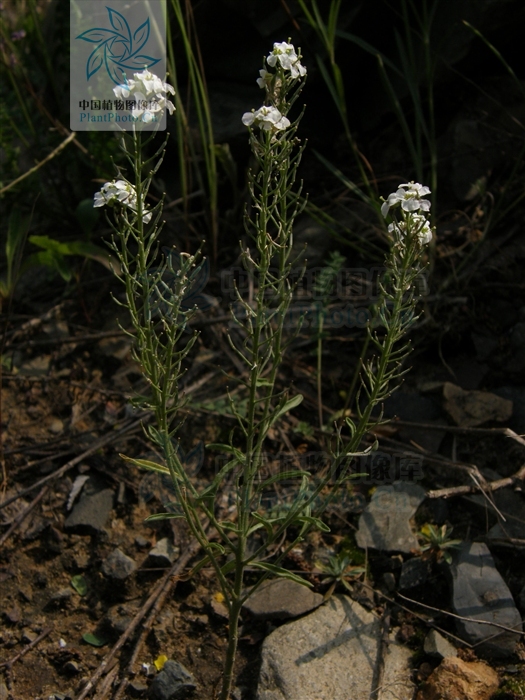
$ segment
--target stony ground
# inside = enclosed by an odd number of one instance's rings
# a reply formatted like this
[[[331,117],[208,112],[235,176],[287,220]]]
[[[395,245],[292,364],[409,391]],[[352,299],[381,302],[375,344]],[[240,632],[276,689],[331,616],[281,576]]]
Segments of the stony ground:
[[[184,576],[199,553],[182,525],[146,524],[143,520],[169,499],[169,485],[125,463],[119,455],[156,458],[140,424],[150,419],[132,408],[129,400],[142,386],[141,372],[130,356],[130,347],[116,327],[114,310],[106,303],[112,283],[108,275],[86,315],[84,299],[44,300],[36,313],[10,317],[5,348],[13,363],[2,379],[3,488],[1,534],[0,662],[4,677],[1,693],[13,699],[82,698],[86,682],[95,679],[97,698],[142,697],[166,659],[180,663],[194,677],[186,682],[197,700],[211,700],[218,687],[227,631],[226,613],[212,572],[205,569],[191,581]],[[525,520],[520,479],[512,478],[524,465],[525,397],[523,378],[521,283],[517,252],[525,257],[525,241],[518,233],[499,254],[514,255],[514,263],[505,267],[506,288],[495,295],[479,291],[474,303],[452,300],[466,325],[456,344],[440,349],[447,361],[439,360],[432,340],[413,356],[413,372],[385,408],[387,415],[403,419],[379,429],[380,460],[369,464],[371,479],[358,478],[340,505],[326,515],[331,534],[312,533],[285,563],[291,571],[303,573],[318,593],[345,593],[380,618],[389,610],[388,628],[394,639],[410,650],[411,683],[422,684],[440,660],[425,650],[423,643],[431,626],[438,626],[469,663],[476,660],[479,652],[446,613],[456,608],[443,551],[433,548],[421,558],[422,537],[416,533],[428,525],[453,527],[453,537],[463,542],[488,542],[498,572],[523,613]],[[196,480],[207,481],[215,466],[203,444],[225,438],[233,423],[226,409],[224,372],[236,372],[223,336],[225,312],[218,304],[195,322],[202,334],[184,385],[190,398],[181,443],[182,457]],[[301,456],[324,450],[326,445],[316,426],[317,415],[313,339],[306,329],[295,343],[292,363],[285,364],[281,380],[293,379],[295,388],[306,396],[304,406],[272,432],[268,450]],[[251,612],[244,615],[238,663],[238,698],[256,698],[263,640],[284,622],[282,617]],[[357,356],[357,332],[342,332],[325,343],[326,388],[323,396],[327,415],[341,406],[340,387],[350,383]],[[390,521],[377,544],[360,519],[399,476],[420,494],[406,512],[393,502],[391,509],[405,518],[395,536]],[[525,697],[524,651],[521,641],[504,661],[482,653],[496,671],[502,697]],[[325,571],[331,556],[347,555],[349,565],[362,567],[334,586]],[[507,478],[505,488],[480,496],[479,478],[492,482]],[[274,506],[286,503],[286,492],[275,492],[268,500]],[[496,265],[491,274],[495,283],[502,276]],[[219,505],[228,508],[228,493]],[[407,541],[386,541],[398,535]]]

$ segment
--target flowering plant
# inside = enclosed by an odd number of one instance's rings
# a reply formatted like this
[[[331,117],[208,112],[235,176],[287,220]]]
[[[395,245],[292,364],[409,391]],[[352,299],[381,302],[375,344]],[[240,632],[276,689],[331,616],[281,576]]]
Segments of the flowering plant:
[[[305,67],[300,63],[301,53],[297,54],[293,45],[286,42],[276,42],[272,51],[265,60],[264,66],[259,72],[259,77],[256,81],[260,88],[266,90],[266,97],[265,104],[260,108],[244,114],[242,118],[243,124],[250,127],[255,126],[272,133],[289,128],[291,123],[286,115],[302,89],[302,81],[307,72]],[[275,68],[273,72],[267,70],[267,67]]]
[[[306,76],[306,68],[302,65],[293,45],[286,42],[276,42],[273,46],[273,50],[266,59],[267,64],[272,67],[275,67],[278,62],[283,70],[289,71],[293,79]]]
[[[276,107],[263,106],[255,111],[243,114],[242,121],[245,126],[257,126],[266,131],[276,131],[283,130],[289,127],[291,123],[288,118],[281,114],[281,112]]]
[[[411,182],[399,185],[397,191],[390,194],[381,207],[381,212],[385,219],[389,212],[390,208],[401,205],[402,210],[406,212],[425,211],[429,211],[431,205],[429,201],[423,197],[431,193],[429,188],[413,181]]]
[[[124,180],[113,181],[105,183],[99,192],[95,193],[93,206],[97,208],[105,205],[114,206],[117,202],[137,212],[137,196],[135,188],[129,183]],[[143,222],[148,224],[152,216],[151,212],[147,212],[143,214]]]
[[[401,215],[401,219],[397,218],[388,226],[388,231],[394,240],[401,243],[408,242],[408,237],[414,237],[421,246],[428,244],[432,239],[432,229],[424,213],[430,212],[431,203],[424,197],[431,193],[428,187],[412,181],[411,182],[399,185],[397,191],[390,194],[381,207],[381,212],[385,218],[389,215],[390,211],[394,209],[394,214]]]
[[[173,104],[167,97],[168,93],[175,95],[175,89],[168,83],[164,82],[157,76],[146,69],[144,71],[134,74],[134,79],[127,79],[126,82],[115,87],[113,91],[116,97],[122,99],[128,99],[131,97],[135,103],[135,107],[132,110],[132,116],[139,119],[146,111],[154,114],[162,112],[166,107],[171,115],[176,108]]]

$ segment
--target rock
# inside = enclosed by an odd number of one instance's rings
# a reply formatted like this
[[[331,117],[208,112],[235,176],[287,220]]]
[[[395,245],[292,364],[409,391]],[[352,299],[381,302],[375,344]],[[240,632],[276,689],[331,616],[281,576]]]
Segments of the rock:
[[[80,672],[80,668],[79,664],[75,661],[74,660],[70,660],[65,664],[64,669],[64,670],[67,674],[74,675],[78,674]]]
[[[0,700],[8,700],[9,693],[7,688],[5,684],[2,682],[0,682]]]
[[[435,669],[417,695],[416,700],[489,700],[498,688],[499,683],[497,673],[487,665],[481,662],[467,662],[455,657],[445,658],[437,669]]]
[[[178,700],[184,698],[197,687],[193,677],[179,662],[168,660],[153,681],[149,689],[148,697],[152,700]]]
[[[356,540],[359,547],[390,551],[398,551],[408,553],[414,550],[419,550],[419,545],[416,537],[412,531],[409,521],[415,513],[418,507],[425,497],[425,491],[419,486],[411,482],[396,481],[391,485],[379,486],[374,493],[370,502],[359,519],[359,528],[356,536]]]
[[[32,602],[33,598],[33,593],[31,585],[27,582],[21,582],[18,588],[18,592],[23,601],[28,602]]]
[[[125,605],[115,605],[108,610],[103,620],[103,627],[105,631],[119,636],[122,635],[131,623],[133,618],[137,611],[137,607],[129,604]]]
[[[146,549],[151,544],[149,540],[144,537],[140,535],[135,538],[135,545],[140,549]]]
[[[229,620],[229,613],[227,607],[224,603],[219,601],[212,597],[210,605],[213,613],[217,618],[224,620]]]
[[[127,691],[130,696],[134,698],[139,698],[145,696],[148,689],[147,685],[141,682],[136,680],[132,680],[127,687]]]
[[[425,653],[431,656],[442,658],[453,657],[457,656],[457,650],[453,645],[435,630],[430,630],[424,641],[424,649]]]
[[[497,570],[489,550],[484,543],[465,543],[454,557],[454,561],[448,572],[452,581],[452,606],[455,613],[463,617],[493,622],[522,632],[522,621],[511,594],[506,584]],[[498,635],[498,629],[490,625],[461,620],[456,621],[458,633],[463,639],[475,645],[477,652],[491,656],[503,658],[513,654],[520,635],[502,630]]]
[[[59,590],[53,593],[51,597],[45,606],[44,605],[44,610],[60,609],[66,607],[73,595],[73,590],[68,587]]]
[[[508,422],[508,426],[517,433],[521,434],[525,433],[525,391],[523,387],[519,386],[504,386],[494,390],[494,393],[502,398],[512,401],[513,405],[513,412]]]
[[[429,568],[428,563],[419,557],[415,557],[403,563],[399,580],[399,586],[400,590],[407,590],[413,588],[426,582],[429,574]]]
[[[29,628],[25,628],[22,632],[22,642],[26,644],[28,644],[32,643],[36,639],[38,635]]]
[[[104,489],[91,494],[84,493],[79,502],[74,506],[72,511],[66,520],[64,526],[66,530],[74,531],[83,534],[96,535],[103,531],[108,519],[113,506],[113,491],[110,489]]]
[[[462,427],[475,427],[490,421],[508,421],[513,412],[513,402],[491,393],[480,391],[466,391],[447,381],[443,388],[443,395],[445,399],[445,408],[456,424]]]
[[[243,608],[256,620],[284,620],[297,617],[313,610],[323,603],[323,596],[300,584],[284,578],[265,581],[246,602]]]
[[[17,624],[21,619],[21,614],[20,610],[15,603],[8,611],[4,612],[4,616],[7,621],[12,624]]]
[[[137,566],[134,560],[123,553],[120,549],[116,548],[105,560],[102,565],[102,571],[106,577],[116,580],[125,580],[137,567]]]
[[[54,417],[50,421],[48,425],[48,430],[54,434],[58,434],[62,432],[64,429],[64,425],[63,421],[58,418]]]
[[[165,567],[170,566],[178,558],[180,549],[178,547],[174,547],[168,538],[163,538],[157,542],[156,546],[150,550],[147,562],[147,566],[154,567]]]
[[[262,647],[262,661],[256,698],[263,700],[368,700],[375,685],[375,671],[380,634],[380,623],[377,618],[348,597],[337,595],[309,615],[280,627],[270,634],[265,640]],[[414,687],[411,678],[409,664],[411,652],[391,640],[385,659],[385,672],[383,682],[383,700],[409,700],[413,697]]]

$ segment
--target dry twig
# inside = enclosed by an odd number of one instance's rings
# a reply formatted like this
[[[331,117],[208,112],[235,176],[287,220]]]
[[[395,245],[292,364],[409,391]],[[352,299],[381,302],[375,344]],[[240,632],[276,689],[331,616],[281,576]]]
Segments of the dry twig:
[[[143,619],[156,603],[157,599],[163,595],[164,590],[170,583],[171,577],[178,577],[189,561],[197,552],[200,546],[197,541],[192,541],[184,552],[165,575],[154,589],[146,601],[137,613],[132,621],[99,666],[76,699],[77,700],[84,700],[96,686],[99,681],[112,667],[110,664],[125,643],[133,634]]]

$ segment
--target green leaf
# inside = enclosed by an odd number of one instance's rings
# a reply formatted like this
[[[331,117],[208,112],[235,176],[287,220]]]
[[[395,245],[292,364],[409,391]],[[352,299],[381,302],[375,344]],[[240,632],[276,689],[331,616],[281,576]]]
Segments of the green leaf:
[[[167,466],[156,463],[149,460],[140,459],[136,459],[132,458],[120,453],[119,456],[126,461],[131,463],[140,468],[145,469],[163,474],[172,475],[169,469]]]
[[[210,557],[211,556],[207,555],[193,566],[188,575],[188,578],[193,578],[206,564],[210,562]]]
[[[310,477],[310,473],[306,471],[302,470],[293,470],[276,474],[262,482],[258,485],[258,489],[263,489],[264,487],[277,482],[285,479],[305,476]]]
[[[210,443],[206,445],[207,449],[215,450],[221,452],[232,454],[234,455],[240,464],[245,464],[246,458],[243,452],[237,448],[236,448],[231,445],[219,443]]]
[[[256,562],[249,562],[251,567],[270,572],[279,577],[287,579],[308,587],[312,587],[312,584],[299,576],[281,567],[265,562],[260,561]]]
[[[311,516],[301,515],[296,518],[296,521],[301,522],[307,523],[315,527],[323,532],[331,532],[330,528],[321,520],[318,518]]]
[[[93,633],[87,633],[82,636],[82,638],[85,642],[92,646],[101,647],[109,643],[107,639],[98,636]]]
[[[170,519],[185,518],[184,514],[178,514],[166,512],[159,513],[153,514],[144,519],[144,522],[151,522],[165,520]]]
[[[70,584],[79,595],[82,596],[86,595],[88,588],[86,579],[81,575],[76,575],[71,578]]]
[[[300,394],[298,394],[293,397],[289,399],[271,416],[270,425],[271,425],[283,415],[292,409],[298,406],[303,400],[303,396]]]
[[[215,497],[218,489],[226,474],[238,465],[238,461],[234,459],[223,466],[214,478],[211,484],[195,498],[195,501],[213,500]]]
[[[260,378],[256,380],[256,386],[259,387],[272,387],[273,383],[265,379],[261,378]]]

